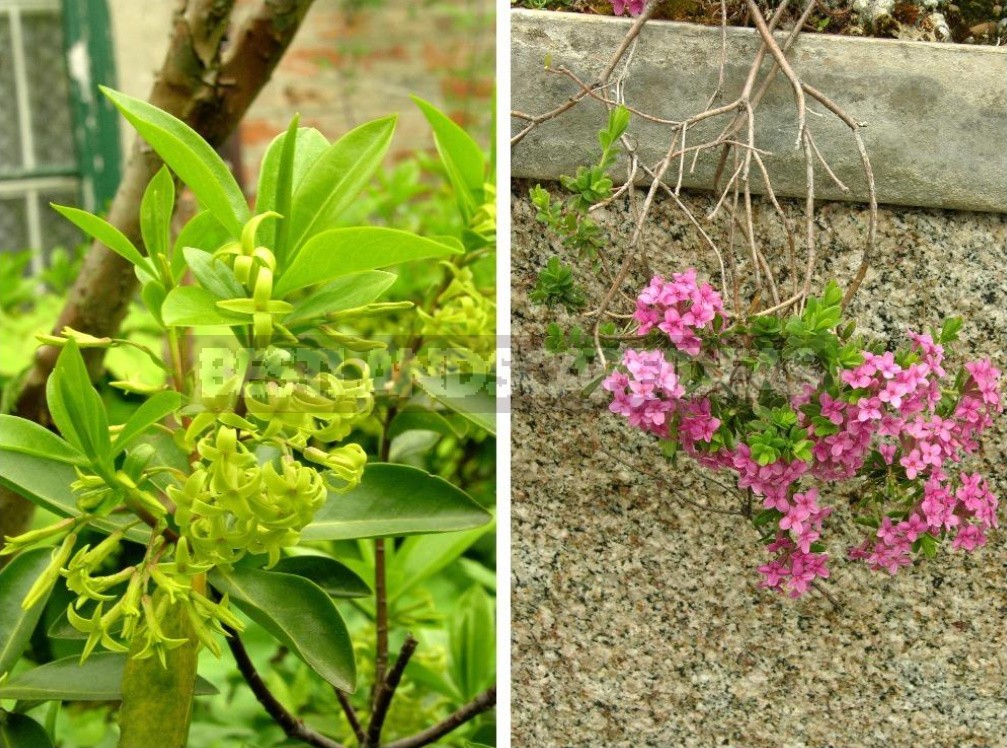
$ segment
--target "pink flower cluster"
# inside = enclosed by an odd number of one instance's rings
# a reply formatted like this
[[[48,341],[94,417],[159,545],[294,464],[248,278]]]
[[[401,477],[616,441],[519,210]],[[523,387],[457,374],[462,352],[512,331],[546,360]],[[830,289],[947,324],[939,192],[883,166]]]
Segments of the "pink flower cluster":
[[[985,530],[999,525],[996,514],[998,501],[980,475],[960,473],[957,489],[942,471],[937,470],[925,481],[923,498],[906,519],[895,523],[888,517],[884,517],[875,537],[850,550],[849,557],[853,559],[863,559],[875,570],[886,570],[891,574],[912,563],[912,544],[925,533],[935,536],[944,531],[953,531],[952,548],[972,551],[986,543]]]
[[[674,367],[661,351],[637,351],[630,349],[625,352],[622,362],[626,372],[617,369],[603,381],[603,387],[614,395],[610,410],[627,417],[631,425],[665,439],[669,438],[671,422],[677,417],[677,433],[679,440],[690,448],[698,441],[709,442],[721,422],[711,415],[710,402],[704,398],[684,398],[685,392]]]
[[[795,493],[791,499],[777,502],[775,507],[784,514],[779,522],[779,531],[775,540],[766,547],[769,552],[777,555],[771,562],[760,567],[758,571],[764,576],[760,586],[787,592],[794,598],[806,592],[816,578],[826,578],[830,575],[826,565],[828,558],[826,553],[812,552],[811,547],[821,536],[823,520],[832,512],[831,507],[821,507],[818,502],[818,488],[811,488],[803,493]]]
[[[627,8],[632,16],[639,16],[643,11],[645,4],[645,0],[612,0],[613,10],[614,14],[618,16],[622,16]]]
[[[696,269],[691,268],[682,273],[674,273],[672,281],[666,281],[660,276],[655,276],[638,297],[634,318],[639,324],[638,333],[644,336],[656,327],[665,333],[676,347],[692,356],[697,356],[701,349],[702,341],[696,333],[710,325],[718,314],[723,314],[724,309],[720,295],[708,283],[696,284]]]
[[[978,437],[1003,410],[1000,392],[1000,372],[988,359],[966,363],[967,379],[951,414],[938,415],[942,392],[944,349],[928,335],[911,333],[911,358],[899,365],[894,354],[864,351],[862,364],[839,373],[840,391],[808,386],[790,401],[813,446],[811,461],[783,460],[760,466],[746,444],[739,442],[731,449],[696,449],[700,443],[709,444],[721,422],[713,416],[710,398],[690,395],[663,351],[625,351],[622,370],[615,370],[602,384],[614,397],[609,409],[627,417],[632,425],[665,439],[673,438],[704,466],[737,472],[739,486],[763,498],[763,507],[780,512],[776,537],[767,547],[774,559],[759,568],[763,586],[799,597],[818,578],[829,577],[828,555],[811,549],[821,536],[823,522],[833,510],[820,506],[817,487],[798,492],[797,484],[806,477],[825,482],[855,478],[875,453],[887,465],[900,467],[908,480],[921,482],[920,498],[908,508],[903,497],[895,496],[894,517],[884,516],[874,536],[848,552],[850,558],[864,560],[873,569],[894,572],[912,563],[914,543],[927,533],[929,545],[947,536],[955,549],[971,551],[985,543],[987,529],[997,526],[997,499],[979,474],[950,474],[950,468],[978,449]],[[635,316],[642,335],[656,327],[667,333],[675,347],[693,357],[702,346],[696,333],[723,311],[720,296],[707,285],[698,286],[694,269],[665,280],[656,276],[639,296]],[[815,413],[827,423],[816,434]]]

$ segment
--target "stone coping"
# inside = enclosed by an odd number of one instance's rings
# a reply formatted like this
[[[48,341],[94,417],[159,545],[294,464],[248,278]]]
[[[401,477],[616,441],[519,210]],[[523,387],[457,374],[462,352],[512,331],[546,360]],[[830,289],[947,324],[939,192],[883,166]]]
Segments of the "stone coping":
[[[798,40],[788,58],[805,81],[826,94],[859,123],[874,168],[879,203],[1007,213],[1007,48],[805,34]],[[535,115],[556,107],[579,89],[570,79],[544,70],[547,54],[553,67],[565,66],[588,83],[597,77],[631,24],[630,19],[556,12],[516,10],[511,12],[512,108]],[[642,31],[625,84],[626,101],[641,110],[666,119],[677,119],[701,111],[717,84],[721,44],[720,28],[653,20]],[[606,122],[602,104],[587,99],[554,120],[540,125],[512,150],[513,176],[553,181],[598,157],[597,132]],[[773,153],[766,161],[778,195],[800,197],[806,193],[803,153],[795,147],[797,126],[791,86],[780,74],[757,112],[756,145]],[[842,193],[819,165],[816,171],[816,198],[867,201],[867,190],[858,152],[849,129],[826,111],[822,117],[808,115],[816,145],[851,192]],[[730,102],[740,90],[759,40],[755,30],[729,27],[723,103]],[[654,164],[666,153],[669,128],[636,118],[630,126],[645,163]],[[710,189],[716,160],[710,155],[700,159],[694,174],[685,174],[684,187]],[[714,138],[727,120],[722,118],[688,132],[690,145]],[[753,193],[762,190],[761,177],[752,180]],[[512,118],[512,132],[520,131],[523,121]],[[821,113],[824,108],[811,101],[808,108]],[[611,176],[626,175],[620,164]]]

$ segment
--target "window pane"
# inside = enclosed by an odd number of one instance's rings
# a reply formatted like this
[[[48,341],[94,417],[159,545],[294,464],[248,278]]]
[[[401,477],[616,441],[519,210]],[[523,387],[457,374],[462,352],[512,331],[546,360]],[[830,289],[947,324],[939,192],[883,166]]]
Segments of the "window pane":
[[[0,172],[22,168],[20,131],[18,126],[17,105],[10,33],[10,23],[6,14],[0,12],[0,102],[3,102],[3,116],[0,116]]]
[[[21,197],[15,198],[0,198],[0,251],[11,251],[24,249],[28,247],[28,237],[25,200]]]
[[[67,76],[64,63],[61,21],[55,13],[27,12],[22,15],[22,24],[32,132],[34,137],[36,162],[39,166],[64,166],[74,168],[76,157],[73,139]]]

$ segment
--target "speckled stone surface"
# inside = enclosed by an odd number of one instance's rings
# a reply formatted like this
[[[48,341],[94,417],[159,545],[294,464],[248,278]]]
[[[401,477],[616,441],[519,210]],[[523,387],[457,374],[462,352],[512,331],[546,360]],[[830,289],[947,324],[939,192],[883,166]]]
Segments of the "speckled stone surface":
[[[881,748],[1007,746],[1007,534],[1001,528],[977,554],[941,552],[937,560],[889,577],[846,562],[834,562],[830,590],[841,607],[814,593],[794,602],[758,588],[756,568],[764,556],[752,530],[738,517],[696,509],[689,501],[732,509],[737,499],[684,462],[675,470],[662,460],[654,442],[607,411],[604,391],[583,399],[577,393],[590,377],[569,373],[562,362],[541,352],[548,320],[572,321],[567,314],[528,304],[536,273],[553,253],[573,260],[545,235],[526,199],[528,184],[518,184],[514,195],[513,260],[514,399],[513,404],[513,744],[522,748],[595,747]],[[968,316],[962,351],[1007,365],[1007,215],[882,209],[877,261],[851,309],[864,328],[897,338],[908,324],[928,324],[952,312]],[[821,206],[817,223],[824,236],[821,275],[849,278],[861,256],[867,211],[839,204]],[[653,270],[666,273],[690,264],[710,270],[709,258],[698,256],[696,235],[670,207],[662,204],[647,239]],[[1007,497],[1007,428],[991,431],[981,463],[1000,497]],[[829,522],[832,547],[848,545],[857,535],[848,514],[841,512]],[[615,205],[599,217],[615,235],[629,235],[625,206]],[[600,299],[601,277],[581,264],[580,279]],[[762,210],[757,231],[772,237],[772,217]]]

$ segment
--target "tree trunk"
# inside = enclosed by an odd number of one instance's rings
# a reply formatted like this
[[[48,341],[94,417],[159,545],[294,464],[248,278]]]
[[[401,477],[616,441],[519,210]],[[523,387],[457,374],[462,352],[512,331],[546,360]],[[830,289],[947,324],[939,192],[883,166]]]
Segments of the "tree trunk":
[[[312,4],[312,0],[263,0],[227,44],[225,40],[235,0],[182,0],[174,17],[172,34],[164,64],[155,81],[148,101],[185,122],[213,145],[221,145],[233,131],[278,64]],[[59,332],[65,325],[100,337],[116,335],[138,284],[131,265],[102,244],[94,242],[54,329]],[[140,247],[139,209],[144,189],[163,163],[149,147],[137,138],[107,219]],[[45,401],[45,385],[59,352],[55,347],[43,346],[39,350],[13,410],[14,414],[52,427]],[[33,504],[0,487],[0,549],[4,537],[23,532],[32,516]],[[102,349],[87,350],[89,368],[94,378],[100,372]]]

